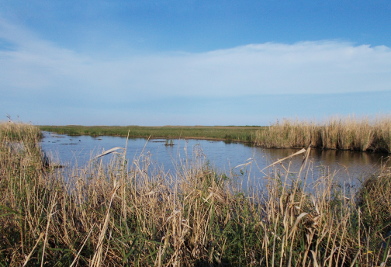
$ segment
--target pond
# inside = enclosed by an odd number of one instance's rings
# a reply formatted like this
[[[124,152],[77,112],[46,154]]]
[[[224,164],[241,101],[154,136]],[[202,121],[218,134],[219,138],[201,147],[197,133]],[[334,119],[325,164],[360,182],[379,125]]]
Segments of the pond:
[[[300,150],[298,149],[267,149],[245,145],[240,143],[229,143],[222,141],[217,141],[186,139],[175,139],[167,143],[166,139],[158,139],[148,140],[139,138],[127,140],[123,137],[103,136],[98,137],[84,136],[74,136],[60,135],[44,131],[44,137],[41,143],[42,150],[54,161],[66,167],[85,166],[91,159],[105,151],[115,147],[123,147],[127,144],[126,158],[131,162],[147,158],[153,167],[174,175],[179,168],[195,158],[202,158],[214,169],[229,176],[241,177],[246,179],[245,183],[247,187],[249,182],[258,181],[276,169],[267,166]],[[310,179],[315,180],[323,175],[327,171],[334,172],[340,182],[354,184],[377,172],[388,156],[383,154],[328,150],[311,150],[308,162],[311,166],[309,175]],[[283,167],[278,163],[277,168],[289,168],[290,172],[298,172],[303,161],[303,154],[283,162]],[[100,158],[107,163],[113,155],[108,155]]]

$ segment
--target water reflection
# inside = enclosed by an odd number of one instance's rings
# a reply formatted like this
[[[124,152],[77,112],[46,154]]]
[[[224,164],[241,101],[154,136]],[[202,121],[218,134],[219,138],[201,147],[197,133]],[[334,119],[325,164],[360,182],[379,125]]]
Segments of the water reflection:
[[[173,140],[173,145],[166,146],[166,139],[160,139],[156,140],[134,139],[125,140],[127,138],[106,136],[96,138],[88,136],[81,136],[73,137],[45,132],[41,145],[44,151],[61,164],[69,166],[83,166],[94,156],[114,147],[123,147],[128,142],[127,158],[132,161],[142,156],[148,156],[152,165],[163,169],[167,172],[174,174],[180,167],[196,157],[204,157],[206,162],[219,171],[232,176],[238,177],[247,186],[251,183],[257,182],[274,172],[276,168],[267,169],[266,167],[278,160],[286,157],[298,151],[298,149],[266,149],[235,143],[227,143],[220,141],[196,140]],[[335,173],[340,181],[349,181],[363,179],[377,172],[381,164],[386,161],[387,155],[346,151],[339,151],[329,150],[325,151],[317,150],[311,150],[308,164],[312,165],[308,175],[311,180],[315,180],[326,172]],[[290,172],[299,172],[304,157],[300,155],[280,164],[276,165],[278,171],[285,172],[288,168]],[[111,157],[103,157],[104,161],[108,162]]]

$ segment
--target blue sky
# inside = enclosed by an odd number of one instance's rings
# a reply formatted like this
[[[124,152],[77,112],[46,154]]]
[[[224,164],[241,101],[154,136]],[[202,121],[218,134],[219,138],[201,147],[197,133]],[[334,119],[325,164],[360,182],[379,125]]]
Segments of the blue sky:
[[[366,116],[389,115],[391,110],[391,2],[387,0],[380,1],[342,0],[273,0],[209,1],[187,0],[135,1],[115,0],[108,1],[0,0],[0,120],[6,120],[8,115],[15,120],[40,124],[64,125],[69,124],[98,125],[267,125],[284,118],[320,120],[333,116]]]

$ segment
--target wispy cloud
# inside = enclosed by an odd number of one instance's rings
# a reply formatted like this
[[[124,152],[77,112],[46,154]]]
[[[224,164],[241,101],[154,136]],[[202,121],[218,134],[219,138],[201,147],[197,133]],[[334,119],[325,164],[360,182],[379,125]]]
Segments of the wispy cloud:
[[[97,92],[110,89],[112,93],[125,94],[132,93],[175,95],[211,95],[220,96],[224,95],[306,93],[334,93],[390,90],[391,78],[391,49],[384,46],[372,47],[368,45],[355,46],[349,43],[336,41],[302,42],[293,44],[279,44],[275,43],[255,44],[203,53],[175,53],[138,56],[124,54],[123,58],[109,59],[93,58],[59,47],[52,43],[40,39],[27,31],[8,24],[4,21],[0,21],[0,37],[13,45],[14,50],[1,50],[2,72],[2,87],[7,86],[24,90],[55,87],[80,91],[91,89]]]
[[[155,104],[162,97],[166,99],[172,97],[187,99],[194,97],[198,99],[225,97],[258,97],[266,95],[297,94],[333,94],[384,91],[391,91],[391,48],[384,46],[356,45],[338,40],[310,42],[302,42],[290,44],[273,43],[253,44],[227,49],[198,53],[190,53],[174,51],[170,53],[140,54],[131,54],[124,51],[123,56],[112,58],[103,54],[98,57],[83,54],[61,47],[54,43],[40,38],[30,31],[0,19],[0,43],[7,44],[0,47],[0,88],[3,102],[22,94],[26,99],[35,94],[44,95],[43,99],[47,101],[52,100],[65,107],[79,103],[79,107],[99,105],[124,105],[152,99]]]

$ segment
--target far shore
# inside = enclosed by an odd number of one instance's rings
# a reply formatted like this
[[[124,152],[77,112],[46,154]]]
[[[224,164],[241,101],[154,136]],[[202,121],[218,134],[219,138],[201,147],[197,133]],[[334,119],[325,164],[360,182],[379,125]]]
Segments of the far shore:
[[[55,126],[39,126],[39,130],[74,136],[87,135],[96,137],[99,136],[119,136],[133,138],[160,139],[188,139],[219,140],[227,142],[241,142],[256,146],[267,148],[303,148],[309,147],[321,149],[344,150],[368,152],[391,153],[391,117],[386,117],[376,118],[371,120],[367,119],[357,119],[353,117],[346,118],[333,118],[323,123],[317,123],[305,121],[298,121],[284,120],[268,126],[155,126],[85,126],[77,125]]]

